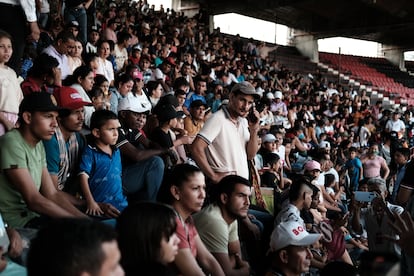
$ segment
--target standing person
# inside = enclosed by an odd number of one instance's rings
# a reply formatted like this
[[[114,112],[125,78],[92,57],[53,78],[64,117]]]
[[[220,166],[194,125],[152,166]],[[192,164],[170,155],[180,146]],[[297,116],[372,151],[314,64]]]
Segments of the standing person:
[[[10,59],[13,53],[12,45],[11,41],[12,39],[10,35],[4,31],[0,30],[0,136],[3,135],[15,127],[18,117],[19,105],[23,98],[23,94],[21,89],[15,72],[9,67],[6,64]]]
[[[392,114],[392,115],[391,119],[388,120],[385,126],[385,130],[387,133],[396,132],[398,135],[398,139],[401,139],[405,134],[405,126],[404,122],[400,119],[400,114],[398,111],[394,111]]]
[[[361,158],[361,161],[363,165],[363,172],[364,178],[375,178],[380,177],[386,180],[388,176],[390,171],[386,163],[386,161],[383,157],[379,156],[379,149],[377,144],[372,144],[369,148],[367,154]]]
[[[350,180],[350,186],[349,184],[350,191],[357,191],[358,189],[359,183],[363,178],[363,168],[361,160],[357,156],[357,149],[354,147],[350,147],[348,150],[348,159],[345,164]]]
[[[165,188],[166,197],[165,201],[172,205],[176,213],[177,233],[180,240],[178,247],[178,253],[174,262],[175,266],[182,275],[205,275],[205,272],[214,275],[225,275],[220,265],[202,242],[198,233],[191,215],[201,210],[206,195],[205,188],[205,179],[203,174],[197,167],[187,164],[176,165],[166,179]]]
[[[64,15],[65,23],[68,24],[69,22],[76,21],[79,23],[79,38],[84,46],[87,41],[87,16],[86,11],[90,6],[93,2],[93,0],[65,0],[65,8]]]
[[[313,256],[310,249],[310,246],[319,240],[321,236],[320,234],[311,234],[307,232],[305,227],[301,223],[292,220],[283,222],[276,226],[271,236],[269,256],[272,263],[270,271],[266,275],[270,276],[273,275],[281,275],[298,276],[309,271],[309,269]]]
[[[58,108],[53,102],[50,94],[43,92],[39,93],[32,93],[24,98],[19,108],[19,128],[9,132],[0,138],[0,164],[2,172],[0,176],[0,210],[5,221],[12,227],[30,227],[34,228],[41,226],[43,219],[41,215],[47,217],[85,217],[82,213],[78,210],[55,188],[47,170],[45,150],[41,141],[51,139],[55,132],[57,125]]]
[[[241,248],[238,233],[238,228],[237,219],[242,219],[246,218],[250,203],[249,197],[251,196],[250,185],[248,180],[236,175],[230,175],[223,178],[216,185],[217,189],[213,199],[213,203],[194,215],[194,220],[202,241],[220,264],[226,276],[227,275],[249,275],[250,271],[250,267],[248,263],[241,259]]]
[[[20,73],[21,60],[23,56],[27,38],[31,42],[37,42],[40,37],[40,30],[37,21],[36,8],[35,1],[20,0],[0,0],[0,25],[2,29],[13,37],[13,53],[7,64],[19,75]],[[29,30],[27,32],[27,26],[29,26]]]
[[[129,45],[129,40],[131,39],[131,35],[129,33],[125,32],[119,32],[117,35],[117,42],[114,46],[114,53],[117,71],[116,73],[123,72],[128,64],[128,53],[127,49]]]
[[[193,143],[191,148],[192,152],[192,156],[198,165],[212,183],[218,183],[225,175],[232,174],[236,174],[245,178],[249,178],[249,172],[247,160],[252,160],[257,152],[258,137],[257,133],[260,129],[258,117],[259,113],[254,109],[254,114],[256,118],[256,122],[248,122],[246,118],[249,112],[253,106],[254,100],[260,98],[260,96],[249,82],[241,82],[234,86],[229,96],[229,104],[213,114],[206,122],[204,126],[198,134]]]
[[[121,213],[128,204],[126,198],[123,193],[122,188],[122,174],[121,157],[119,149],[115,147],[118,137],[119,122],[116,114],[108,110],[98,110],[93,113],[91,120],[91,138],[81,157],[80,170],[79,176],[81,189],[86,200],[87,207],[86,214],[98,216],[105,214],[97,202],[109,203],[113,206]]]
[[[391,197],[391,201],[392,203],[396,203],[397,202],[397,198],[400,188],[402,181],[405,176],[408,163],[410,160],[410,150],[406,148],[399,148],[395,150],[394,155],[394,159],[396,163],[397,167],[397,169],[395,175],[395,180],[394,182],[393,189]]]

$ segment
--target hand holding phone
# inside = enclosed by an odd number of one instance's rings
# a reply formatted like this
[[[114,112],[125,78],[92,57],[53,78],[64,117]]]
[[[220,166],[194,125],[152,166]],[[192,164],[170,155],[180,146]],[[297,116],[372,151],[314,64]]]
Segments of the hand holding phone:
[[[363,202],[371,202],[375,197],[376,199],[377,195],[375,192],[367,192],[357,191],[354,193],[354,197],[356,201]]]

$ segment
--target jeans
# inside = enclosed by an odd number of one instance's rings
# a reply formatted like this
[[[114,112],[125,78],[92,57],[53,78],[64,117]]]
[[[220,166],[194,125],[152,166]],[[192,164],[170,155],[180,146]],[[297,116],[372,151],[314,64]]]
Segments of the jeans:
[[[87,41],[87,16],[85,8],[78,8],[66,7],[64,12],[64,16],[65,24],[67,24],[73,21],[77,21],[79,24],[79,30],[78,39],[80,39],[83,45],[85,45]]]
[[[157,195],[163,179],[164,165],[163,161],[159,156],[155,156],[150,158],[125,167],[124,166],[122,179],[124,192],[127,196],[134,196],[134,198],[141,200],[156,201]]]

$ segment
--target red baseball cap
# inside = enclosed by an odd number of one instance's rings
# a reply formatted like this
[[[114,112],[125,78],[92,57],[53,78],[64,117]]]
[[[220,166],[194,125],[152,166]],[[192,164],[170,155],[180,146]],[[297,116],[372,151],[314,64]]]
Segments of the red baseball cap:
[[[57,102],[58,106],[62,108],[63,109],[74,110],[85,106],[89,106],[93,104],[89,101],[84,101],[82,97],[79,92],[75,89],[71,87],[64,86],[54,92],[54,96]]]

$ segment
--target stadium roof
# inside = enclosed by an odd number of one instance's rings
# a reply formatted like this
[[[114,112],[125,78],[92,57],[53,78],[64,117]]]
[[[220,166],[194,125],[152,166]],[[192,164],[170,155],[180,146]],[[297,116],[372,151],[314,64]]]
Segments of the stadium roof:
[[[313,35],[318,39],[339,36],[368,40],[396,46],[404,50],[414,50],[414,0],[408,0],[225,0],[203,0],[202,3],[209,13],[215,15],[226,13],[236,13],[284,25],[305,31]]]

